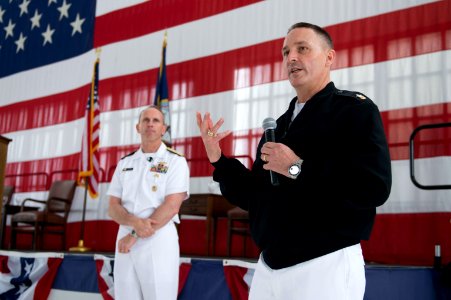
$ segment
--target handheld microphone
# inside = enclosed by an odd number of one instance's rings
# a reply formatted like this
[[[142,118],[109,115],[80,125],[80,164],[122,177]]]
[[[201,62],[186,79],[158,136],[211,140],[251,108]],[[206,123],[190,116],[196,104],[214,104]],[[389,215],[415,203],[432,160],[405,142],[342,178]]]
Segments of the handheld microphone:
[[[263,120],[263,122],[262,126],[265,134],[265,138],[266,142],[275,142],[275,130],[277,126],[277,125],[276,121],[272,118],[268,117]],[[278,178],[276,173],[270,170],[270,172],[271,184],[274,186],[278,186],[279,184]]]

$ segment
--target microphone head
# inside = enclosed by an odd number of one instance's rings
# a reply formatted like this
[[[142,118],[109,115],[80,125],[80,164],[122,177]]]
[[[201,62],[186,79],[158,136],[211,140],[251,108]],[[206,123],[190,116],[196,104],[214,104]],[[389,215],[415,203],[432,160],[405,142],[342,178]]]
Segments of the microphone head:
[[[276,129],[277,125],[277,124],[274,118],[268,117],[263,120],[262,126],[264,130],[265,131],[269,129]]]

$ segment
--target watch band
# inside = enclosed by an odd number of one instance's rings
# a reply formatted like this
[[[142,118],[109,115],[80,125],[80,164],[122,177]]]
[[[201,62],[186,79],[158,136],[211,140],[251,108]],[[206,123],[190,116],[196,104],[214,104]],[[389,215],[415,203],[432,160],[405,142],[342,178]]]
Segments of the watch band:
[[[302,168],[301,168],[303,161],[302,159],[299,159],[291,165],[290,166],[288,169],[288,174],[291,179],[296,179],[301,172]],[[292,169],[293,167],[297,167],[298,169],[297,173],[295,174],[292,173]]]
[[[133,229],[130,233],[131,236],[136,238],[140,238],[139,237],[135,230]]]

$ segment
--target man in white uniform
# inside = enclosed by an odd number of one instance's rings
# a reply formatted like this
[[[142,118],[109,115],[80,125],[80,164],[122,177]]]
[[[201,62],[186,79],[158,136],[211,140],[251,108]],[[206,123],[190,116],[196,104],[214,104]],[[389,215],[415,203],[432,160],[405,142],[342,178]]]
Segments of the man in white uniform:
[[[178,236],[174,222],[179,223],[178,212],[183,201],[189,197],[189,169],[185,158],[165,145],[162,141],[162,137],[166,131],[163,114],[159,108],[154,106],[149,106],[140,113],[139,122],[136,126],[137,131],[141,136],[141,147],[136,151],[122,158],[117,166],[108,191],[109,199],[109,216],[120,225],[117,236],[114,273],[115,300],[128,299],[158,299],[165,300],[176,299],[178,290],[179,252]]]

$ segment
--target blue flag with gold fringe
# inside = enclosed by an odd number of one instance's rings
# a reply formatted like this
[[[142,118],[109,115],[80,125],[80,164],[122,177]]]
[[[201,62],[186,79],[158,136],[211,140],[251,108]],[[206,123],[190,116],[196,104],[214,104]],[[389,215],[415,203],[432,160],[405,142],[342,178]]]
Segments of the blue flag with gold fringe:
[[[169,93],[168,86],[166,68],[166,56],[167,38],[167,34],[165,33],[162,50],[162,56],[158,75],[156,87],[156,91],[154,101],[154,105],[158,106],[162,111],[164,115],[164,120],[167,127],[166,133],[164,134],[163,139],[164,142],[170,145],[172,143],[170,129],[171,131],[170,124],[169,97]]]

